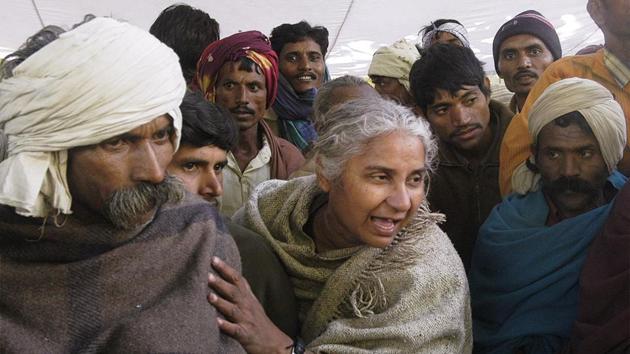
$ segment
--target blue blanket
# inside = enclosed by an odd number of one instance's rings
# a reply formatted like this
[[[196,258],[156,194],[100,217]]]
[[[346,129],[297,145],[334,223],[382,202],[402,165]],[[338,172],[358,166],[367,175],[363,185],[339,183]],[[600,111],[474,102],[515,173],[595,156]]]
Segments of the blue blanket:
[[[549,227],[545,226],[549,209],[542,190],[522,196],[514,194],[495,207],[481,228],[473,254],[470,280],[473,323],[474,353],[514,353],[514,348],[522,348],[524,353],[541,354],[558,352],[568,339],[572,324],[577,316],[578,294],[578,278],[590,244],[603,225],[609,213],[612,203],[600,207]],[[607,180],[617,189],[621,189],[627,178],[615,172]]]

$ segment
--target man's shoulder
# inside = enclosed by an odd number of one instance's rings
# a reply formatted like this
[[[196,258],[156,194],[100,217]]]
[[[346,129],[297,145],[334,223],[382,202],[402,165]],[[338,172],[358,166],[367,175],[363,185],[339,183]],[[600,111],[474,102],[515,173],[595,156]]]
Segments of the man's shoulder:
[[[561,58],[549,65],[543,74],[543,76],[556,76],[561,79],[578,76],[582,77],[585,73],[592,72],[594,63],[603,64],[603,50],[591,54],[583,55],[578,55],[568,56]]]

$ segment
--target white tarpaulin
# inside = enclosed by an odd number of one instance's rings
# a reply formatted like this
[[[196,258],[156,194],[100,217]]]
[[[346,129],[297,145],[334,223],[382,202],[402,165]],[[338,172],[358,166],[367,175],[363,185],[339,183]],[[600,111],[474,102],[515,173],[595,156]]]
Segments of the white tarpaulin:
[[[423,26],[438,18],[451,18],[459,20],[468,29],[471,46],[480,60],[486,62],[486,70],[493,71],[492,40],[501,24],[518,13],[530,9],[538,10],[551,21],[558,31],[564,55],[572,54],[588,44],[603,44],[603,36],[586,12],[586,0],[525,0],[508,2],[503,0],[459,0],[443,1],[397,0],[384,1],[372,0],[323,0],[317,1],[289,0],[270,0],[264,1],[242,0],[212,1],[190,0],[188,4],[206,11],[221,24],[221,38],[242,30],[256,29],[269,34],[272,28],[283,23],[294,23],[304,19],[312,24],[326,26],[330,33],[330,45],[327,62],[332,75],[352,74],[362,76],[366,74],[373,52],[380,46],[389,44],[403,37],[414,40]],[[0,0],[0,56],[4,56],[17,47],[28,37],[45,25],[53,24],[68,28],[89,13],[99,16],[110,16],[128,21],[141,27],[147,29],[163,9],[175,2],[164,0]]]

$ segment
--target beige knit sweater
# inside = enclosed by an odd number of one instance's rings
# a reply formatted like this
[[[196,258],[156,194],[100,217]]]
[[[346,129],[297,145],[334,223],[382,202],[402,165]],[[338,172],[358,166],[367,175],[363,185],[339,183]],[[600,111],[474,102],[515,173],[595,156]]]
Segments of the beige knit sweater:
[[[315,253],[315,242],[302,230],[308,219],[312,201],[322,193],[313,175],[288,181],[271,180],[260,184],[244,207],[234,217],[234,221],[264,236],[287,268],[300,308],[301,334],[309,350],[320,353],[470,353],[472,349],[471,319],[468,286],[463,266],[449,239],[436,224],[444,217],[440,214],[432,214],[423,206],[411,223],[397,235],[391,245],[383,249],[365,246],[349,249]]]

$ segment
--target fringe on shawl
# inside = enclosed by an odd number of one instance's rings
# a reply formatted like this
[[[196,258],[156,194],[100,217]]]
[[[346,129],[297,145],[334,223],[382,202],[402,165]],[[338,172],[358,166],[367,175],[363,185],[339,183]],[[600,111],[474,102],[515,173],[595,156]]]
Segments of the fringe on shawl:
[[[416,241],[426,235],[426,228],[432,224],[440,223],[445,221],[445,215],[438,213],[431,213],[427,203],[425,202],[419,207],[416,215],[409,225],[399,232],[391,243],[376,256],[373,262],[358,275],[355,281],[354,289],[346,301],[342,302],[333,315],[332,319],[337,319],[344,313],[352,313],[361,319],[384,310],[387,305],[386,293],[382,282],[378,274],[386,269],[399,268],[413,265],[421,253],[416,246]]]

